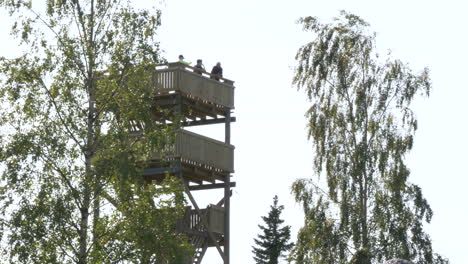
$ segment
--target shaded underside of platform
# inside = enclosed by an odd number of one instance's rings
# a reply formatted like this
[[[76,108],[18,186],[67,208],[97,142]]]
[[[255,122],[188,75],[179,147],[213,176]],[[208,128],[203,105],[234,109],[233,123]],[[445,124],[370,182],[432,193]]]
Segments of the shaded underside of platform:
[[[188,162],[181,162],[181,167],[175,166],[171,166],[167,163],[153,162],[145,169],[143,175],[145,179],[158,182],[162,181],[168,174],[173,175],[177,175],[180,171],[182,174],[184,179],[190,182],[198,184],[209,183],[214,184],[218,182],[224,182],[229,172],[225,172],[220,170],[216,170],[212,168],[203,167],[192,164]]]
[[[154,97],[154,116],[156,120],[164,123],[171,122],[176,119],[178,114],[183,117],[184,126],[191,125],[204,125],[220,123],[224,123],[226,115],[231,109],[223,106],[214,104],[204,100],[179,92],[172,92],[174,93],[160,94]]]

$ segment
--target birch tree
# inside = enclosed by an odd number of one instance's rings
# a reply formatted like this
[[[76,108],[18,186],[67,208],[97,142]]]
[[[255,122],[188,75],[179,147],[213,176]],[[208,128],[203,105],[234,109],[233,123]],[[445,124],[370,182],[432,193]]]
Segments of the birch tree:
[[[130,1],[104,0],[48,0],[35,7],[30,0],[0,0],[0,4],[8,10],[14,22],[12,32],[25,52],[18,58],[0,58],[1,138],[1,185],[0,192],[3,260],[14,263],[160,263],[177,262],[191,250],[183,236],[174,232],[176,221],[182,214],[185,202],[180,185],[171,177],[158,188],[146,185],[142,177],[142,169],[153,151],[172,135],[171,128],[158,126],[152,120],[151,76],[155,65],[162,61],[155,32],[160,24],[160,11],[156,9],[134,9]],[[143,135],[137,139],[130,132],[138,129]]]
[[[416,73],[404,62],[392,58],[390,53],[386,58],[379,55],[376,49],[375,34],[370,32],[368,23],[359,17],[343,11],[332,23],[324,24],[314,17],[303,17],[299,21],[305,31],[313,33],[314,39],[300,48],[296,56],[297,63],[293,84],[299,89],[304,90],[312,105],[306,113],[308,124],[308,136],[313,144],[315,152],[313,165],[315,173],[314,178],[297,180],[292,187],[296,200],[302,204],[305,215],[304,225],[299,232],[296,245],[290,256],[291,263],[381,263],[385,260],[395,257],[411,260],[415,263],[447,263],[433,251],[429,235],[423,231],[424,223],[429,223],[433,213],[419,186],[409,181],[410,170],[405,163],[406,154],[411,150],[418,125],[415,114],[411,108],[412,101],[418,96],[429,97],[431,86],[428,68]]]

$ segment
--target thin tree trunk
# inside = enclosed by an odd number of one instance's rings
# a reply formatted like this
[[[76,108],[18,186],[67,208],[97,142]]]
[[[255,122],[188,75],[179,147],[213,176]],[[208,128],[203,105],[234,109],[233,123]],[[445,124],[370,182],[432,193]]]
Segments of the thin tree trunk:
[[[89,24],[87,26],[83,24],[83,28],[89,28],[89,33],[87,43],[88,71],[86,85],[89,98],[88,105],[87,130],[87,139],[85,153],[85,178],[83,184],[83,204],[81,210],[80,239],[79,258],[79,263],[84,264],[88,263],[88,254],[87,250],[88,246],[88,238],[89,220],[91,201],[91,192],[95,190],[94,186],[91,186],[93,175],[91,162],[94,156],[95,121],[96,111],[95,107],[96,97],[94,78],[94,8],[94,0],[91,0]]]
[[[86,264],[87,262],[87,246],[88,230],[90,199],[90,191],[89,184],[85,184],[84,191],[84,195],[83,204],[80,211],[81,211],[81,218],[80,227],[79,242],[78,263],[81,264]]]
[[[93,209],[93,232],[92,230],[93,239],[92,244],[95,249],[100,247],[99,246],[98,235],[97,229],[98,223],[100,216],[100,205],[99,192],[98,188],[95,188],[94,194]],[[99,183],[95,183],[96,186]]]

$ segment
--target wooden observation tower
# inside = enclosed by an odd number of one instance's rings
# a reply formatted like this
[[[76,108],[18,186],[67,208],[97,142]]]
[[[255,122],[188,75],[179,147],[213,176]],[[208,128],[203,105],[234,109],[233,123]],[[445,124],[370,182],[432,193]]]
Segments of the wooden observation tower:
[[[235,182],[231,182],[231,175],[234,171],[234,147],[230,143],[231,122],[235,122],[235,117],[231,116],[234,106],[234,88],[233,81],[222,78],[218,80],[212,79],[210,74],[205,72],[201,73],[197,72],[195,68],[179,63],[171,63],[164,65],[158,66],[154,75],[155,97],[156,119],[161,122],[174,122],[174,116],[179,116],[179,129],[177,129],[170,163],[165,162],[156,153],[148,168],[144,169],[144,178],[149,181],[163,179],[168,173],[180,177],[185,187],[185,192],[191,203],[192,207],[187,208],[184,218],[178,224],[177,231],[187,234],[196,252],[190,259],[188,263],[193,264],[201,263],[206,250],[211,247],[217,250],[224,264],[229,264],[230,246],[230,204],[231,188],[235,186]],[[182,128],[192,126],[211,125],[214,124],[224,124],[225,130],[225,138],[224,142],[188,131]],[[224,195],[216,198],[214,202],[205,208],[200,207],[191,192],[213,189],[224,189]]]

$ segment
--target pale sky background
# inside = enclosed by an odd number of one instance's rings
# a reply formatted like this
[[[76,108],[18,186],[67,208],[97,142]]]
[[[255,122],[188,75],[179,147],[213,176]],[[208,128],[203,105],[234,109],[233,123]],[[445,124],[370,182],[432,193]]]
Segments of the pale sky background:
[[[280,204],[286,205],[282,216],[291,227],[294,239],[303,221],[301,210],[290,195],[290,186],[296,178],[312,177],[312,144],[306,139],[306,121],[304,114],[308,106],[305,94],[291,86],[295,53],[299,47],[312,39],[311,33],[304,33],[295,21],[302,16],[316,16],[327,22],[343,9],[360,16],[371,24],[371,30],[377,32],[377,45],[383,54],[390,48],[394,57],[407,62],[416,72],[426,66],[430,68],[434,87],[430,98],[417,100],[414,107],[419,120],[419,129],[416,134],[414,148],[407,159],[411,172],[410,181],[420,185],[434,212],[432,223],[425,228],[432,238],[435,251],[450,259],[451,263],[460,264],[467,263],[468,175],[466,168],[468,141],[467,81],[468,41],[466,13],[468,9],[468,3],[461,0],[364,1],[354,0],[311,0],[307,1],[247,0],[167,0],[163,3],[153,2],[162,9],[163,18],[158,38],[168,60],[174,62],[179,54],[184,54],[186,60],[194,62],[200,57],[209,71],[218,60],[222,63],[225,77],[236,82],[236,107],[234,114],[238,121],[232,125],[232,142],[235,146],[235,172],[232,180],[237,182],[231,201],[231,263],[253,263],[251,247],[259,231],[257,225],[263,222],[260,217],[267,214],[274,195],[278,194]],[[0,11],[0,56],[10,56],[17,51],[16,43],[8,36],[9,28],[5,12]],[[224,136],[224,126],[212,128],[199,128],[194,131],[222,140]],[[212,247],[205,256],[203,263],[221,263],[217,251]],[[214,191],[199,198],[205,202],[216,203],[222,194]],[[146,5],[151,2],[139,0]]]

